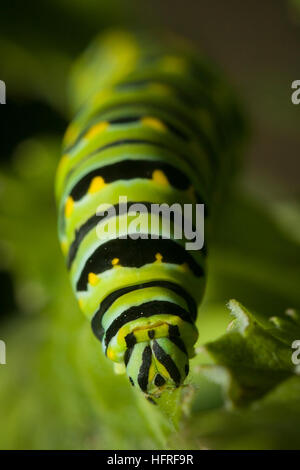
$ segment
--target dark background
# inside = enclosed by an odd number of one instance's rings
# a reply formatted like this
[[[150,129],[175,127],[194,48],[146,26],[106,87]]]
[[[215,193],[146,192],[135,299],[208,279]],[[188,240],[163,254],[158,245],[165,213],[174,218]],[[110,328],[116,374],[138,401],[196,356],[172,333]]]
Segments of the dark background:
[[[300,77],[299,45],[300,27],[291,4],[285,1],[271,0],[252,0],[248,1],[228,0],[192,1],[169,0],[148,2],[140,8],[139,15],[149,18],[148,22],[152,23],[158,12],[159,22],[164,28],[169,28],[190,38],[219,61],[239,89],[251,113],[252,135],[252,142],[248,152],[247,165],[251,173],[264,179],[279,181],[285,184],[287,192],[299,192],[299,159],[300,137],[299,128],[300,108],[291,103],[291,82]]]

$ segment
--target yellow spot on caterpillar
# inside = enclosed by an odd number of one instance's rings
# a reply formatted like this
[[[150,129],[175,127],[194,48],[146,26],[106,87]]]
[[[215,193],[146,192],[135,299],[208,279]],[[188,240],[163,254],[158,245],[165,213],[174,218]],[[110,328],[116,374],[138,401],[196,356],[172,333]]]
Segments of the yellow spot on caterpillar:
[[[181,269],[185,272],[189,272],[189,267],[187,263],[183,263],[181,266]]]
[[[89,187],[88,192],[90,194],[97,192],[102,189],[106,185],[104,180],[101,176],[97,176],[92,179],[92,180]]]
[[[74,201],[72,197],[70,195],[67,199],[65,206],[65,215],[67,218],[70,217],[73,211],[74,207]]]
[[[166,127],[164,123],[160,120],[156,118],[152,117],[149,116],[149,117],[146,116],[141,119],[141,123],[146,126],[152,128],[156,130],[165,132],[166,131]]]
[[[59,173],[63,172],[67,164],[68,164],[69,158],[68,154],[66,154],[62,156],[59,162],[57,169],[57,173]]]
[[[88,281],[90,285],[95,286],[99,283],[100,280],[98,276],[95,274],[91,272],[88,275]]]
[[[157,183],[163,185],[169,185],[169,182],[166,176],[163,171],[159,170],[154,170],[152,174],[152,179]]]
[[[62,243],[61,241],[61,248],[64,255],[68,254],[67,253],[68,246],[67,241],[63,241]]]
[[[154,330],[154,336],[157,340],[157,338],[168,337],[169,327],[167,323],[160,321],[153,324],[153,320],[149,319],[142,319],[143,324],[132,328],[132,325],[123,326],[119,331],[118,336],[118,344],[125,344],[125,337],[130,333],[134,333],[135,338],[137,343],[144,342],[148,342],[150,339],[149,334],[149,330]],[[174,322],[174,320],[171,321]]]
[[[110,360],[114,361],[115,357],[115,355],[112,349],[110,348],[108,348],[107,351],[107,356]]]
[[[79,129],[77,125],[73,123],[69,125],[64,136],[64,145],[70,145],[76,138],[79,132]]]
[[[172,378],[171,378],[169,373],[165,367],[159,362],[156,363],[156,364],[158,372],[164,377],[166,381],[172,381]]]
[[[114,258],[111,263],[113,266],[117,266],[118,265],[120,260],[118,259],[120,258]]]
[[[81,298],[79,299],[78,300],[78,304],[80,309],[83,310],[83,299]]]
[[[156,370],[152,362],[151,365],[149,369],[149,382],[153,382],[151,381],[153,380],[155,375],[156,375]]]
[[[156,253],[155,257],[156,259],[156,263],[161,263],[163,258],[163,257],[160,253]]]
[[[106,130],[109,125],[110,124],[106,121],[104,121],[97,124],[96,124],[89,129],[85,135],[86,140],[87,139],[90,139]]]

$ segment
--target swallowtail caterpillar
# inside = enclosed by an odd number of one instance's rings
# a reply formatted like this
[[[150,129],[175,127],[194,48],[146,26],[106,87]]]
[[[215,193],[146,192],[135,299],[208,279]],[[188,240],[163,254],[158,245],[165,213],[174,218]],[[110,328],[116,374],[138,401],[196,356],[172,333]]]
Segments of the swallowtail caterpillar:
[[[63,154],[57,171],[56,184],[59,224],[59,238],[67,263],[73,288],[81,309],[89,320],[95,334],[101,342],[106,356],[126,372],[131,384],[139,388],[152,400],[165,390],[177,388],[183,384],[189,372],[189,360],[194,354],[194,347],[198,334],[195,324],[198,308],[203,298],[206,276],[206,253],[209,230],[213,230],[213,213],[221,197],[224,185],[230,179],[242,132],[242,118],[231,89],[218,71],[186,43],[173,38],[160,40],[124,32],[113,32],[98,38],[75,64],[70,87],[75,117],[68,128],[63,142]],[[144,236],[133,239],[126,236],[132,218],[127,207],[119,203],[120,197],[127,197],[128,204],[143,202],[147,207],[152,204],[205,204],[205,244],[203,249],[196,251],[186,251],[184,239],[165,238],[160,218],[153,239],[149,236],[152,226]],[[97,230],[106,219],[96,211],[102,203],[114,208],[116,212],[114,218],[119,228],[118,236],[109,233],[106,239],[98,239]]]

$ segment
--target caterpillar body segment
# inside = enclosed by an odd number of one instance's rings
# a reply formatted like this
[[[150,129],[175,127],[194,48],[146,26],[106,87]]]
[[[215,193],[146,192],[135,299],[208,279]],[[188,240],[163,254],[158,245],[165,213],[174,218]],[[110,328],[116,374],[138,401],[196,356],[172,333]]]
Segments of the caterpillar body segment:
[[[185,204],[192,208],[187,216],[193,228],[197,223],[197,204],[205,204],[205,227],[209,227],[216,199],[224,180],[229,177],[239,140],[239,114],[230,89],[215,70],[184,44],[176,41],[159,42],[138,35],[116,32],[96,40],[75,66],[71,82],[71,94],[76,115],[65,134],[62,157],[57,170],[56,184],[59,236],[73,287],[81,309],[91,322],[93,332],[100,341],[107,357],[125,370],[131,382],[149,397],[158,397],[165,389],[174,389],[183,384],[189,371],[189,360],[194,354],[194,347],[198,334],[195,324],[198,308],[203,297],[206,277],[206,245],[200,250],[187,250],[187,244],[190,240],[184,230],[177,236],[185,221]],[[163,207],[172,207],[172,217],[167,220]],[[157,212],[151,210],[154,205],[160,207]]]

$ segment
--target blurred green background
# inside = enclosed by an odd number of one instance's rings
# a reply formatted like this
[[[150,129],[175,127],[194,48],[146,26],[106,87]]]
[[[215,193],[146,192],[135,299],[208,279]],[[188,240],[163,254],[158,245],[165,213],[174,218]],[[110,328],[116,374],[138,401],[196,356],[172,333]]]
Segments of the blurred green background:
[[[291,82],[300,78],[299,46],[300,30],[300,7],[297,1],[189,1],[169,0],[162,1],[45,0],[41,2],[2,1],[0,21],[0,77],[7,85],[7,104],[0,107],[0,287],[0,338],[7,343],[7,364],[0,367],[0,449],[190,449],[223,448],[229,449],[300,448],[300,380],[290,361],[292,339],[300,339],[300,324],[297,312],[300,305],[300,260],[299,125],[300,107],[291,103]],[[205,300],[199,312],[199,354],[192,362],[192,374],[176,412],[167,401],[163,410],[155,409],[129,387],[126,378],[115,375],[74,300],[57,239],[53,184],[62,136],[68,122],[67,81],[71,63],[99,31],[114,26],[153,31],[169,30],[193,40],[200,51],[204,50],[222,66],[244,103],[251,133],[241,170],[216,228],[211,245],[208,287]],[[232,320],[226,304],[233,297],[248,308],[251,314],[241,308],[235,313],[234,329],[226,333],[227,324]],[[295,309],[290,316],[284,314],[287,309]]]

